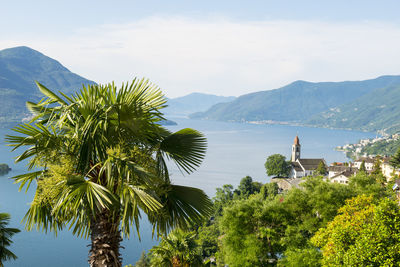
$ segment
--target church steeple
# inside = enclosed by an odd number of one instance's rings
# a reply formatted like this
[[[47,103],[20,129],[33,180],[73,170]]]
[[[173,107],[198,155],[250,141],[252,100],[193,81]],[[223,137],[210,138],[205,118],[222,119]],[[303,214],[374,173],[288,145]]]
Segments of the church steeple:
[[[300,153],[301,147],[298,136],[296,136],[294,140],[294,142],[292,146],[291,161],[293,162],[297,160],[298,159],[300,159]]]

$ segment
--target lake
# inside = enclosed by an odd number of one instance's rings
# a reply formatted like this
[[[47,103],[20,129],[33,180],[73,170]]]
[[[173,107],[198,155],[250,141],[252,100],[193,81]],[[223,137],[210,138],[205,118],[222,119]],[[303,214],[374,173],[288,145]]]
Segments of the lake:
[[[375,137],[375,134],[355,131],[337,130],[281,125],[261,125],[194,120],[179,118],[171,118],[179,125],[167,127],[173,131],[188,127],[201,131],[208,138],[208,146],[206,158],[198,171],[190,175],[183,176],[173,164],[169,164],[172,181],[176,184],[191,186],[203,189],[211,198],[214,194],[216,188],[226,184],[238,185],[241,179],[247,175],[251,176],[254,180],[264,183],[270,181],[265,172],[264,164],[267,157],[272,154],[278,153],[290,158],[291,146],[296,135],[300,137],[301,151],[301,158],[318,158],[323,157],[329,163],[336,161],[349,161],[342,152],[333,151],[336,146],[357,142],[359,139]],[[34,231],[29,232],[25,231],[15,235],[13,239],[14,243],[10,249],[18,256],[18,260],[6,262],[6,266],[22,266],[31,267],[54,266],[64,267],[71,266],[88,266],[87,261],[89,240],[79,239],[66,230],[56,236],[52,233],[45,233]],[[9,177],[24,173],[26,169],[24,164],[14,165],[13,158],[17,153],[11,153],[9,148],[4,145],[4,135],[11,132],[6,130],[0,130],[0,163],[6,163],[13,169],[8,175],[0,176],[0,212],[6,212],[11,214],[12,220],[9,226],[24,229],[21,221],[28,208],[29,203],[33,198],[34,190],[18,192],[18,186]],[[124,264],[134,264],[143,250],[148,250],[158,241],[151,238],[151,227],[146,219],[142,219],[141,228],[141,243],[135,233],[130,239],[123,242],[124,249],[122,251]]]

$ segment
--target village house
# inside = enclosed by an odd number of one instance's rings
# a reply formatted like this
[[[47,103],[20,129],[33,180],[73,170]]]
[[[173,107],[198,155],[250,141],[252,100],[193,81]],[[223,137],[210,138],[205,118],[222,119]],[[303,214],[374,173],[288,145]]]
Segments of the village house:
[[[384,158],[380,158],[381,164],[380,162],[380,167],[383,175],[386,177],[388,181],[391,180],[394,176],[399,177],[400,173],[400,169],[395,169],[390,163],[390,157],[382,157]],[[375,162],[377,158],[375,157],[361,157],[355,161],[353,166],[358,168],[359,170],[363,160],[365,163],[365,165],[367,172],[372,172],[374,168]]]
[[[303,182],[302,177],[313,176],[321,161],[327,167],[326,161],[322,158],[301,158],[301,147],[299,137],[296,136],[293,143],[291,153],[291,170],[288,178],[274,178],[270,181],[278,184],[280,191],[286,191],[293,187],[299,187],[300,183]],[[350,178],[358,172],[363,162],[364,162],[365,168],[368,173],[372,172],[374,168],[376,157],[362,157],[349,164],[345,163],[337,163],[328,167],[328,174],[324,179],[333,183],[348,184]],[[390,162],[390,158],[386,157],[380,159],[381,163],[380,167],[384,176],[389,180],[400,175],[400,169],[394,169]]]
[[[362,163],[364,160],[365,167],[367,171],[372,171],[374,166],[375,160],[375,158],[367,157],[361,157],[354,161],[353,166],[357,168],[358,169],[360,169]]]
[[[342,166],[330,166],[328,170],[329,170],[328,178],[327,180],[331,182],[336,183],[348,184],[349,180],[349,178],[356,174],[357,173],[359,169],[351,165],[349,166],[340,165]]]
[[[388,179],[388,181],[394,178],[395,177],[399,177],[400,173],[400,169],[395,169],[390,163],[390,157],[387,157],[382,159],[380,167],[381,167],[382,174]]]

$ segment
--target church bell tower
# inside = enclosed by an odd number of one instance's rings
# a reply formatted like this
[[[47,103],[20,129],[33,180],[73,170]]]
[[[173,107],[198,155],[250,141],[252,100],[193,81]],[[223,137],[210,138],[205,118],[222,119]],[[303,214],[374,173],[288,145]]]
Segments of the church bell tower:
[[[300,159],[300,153],[301,145],[300,145],[298,136],[296,136],[294,140],[294,142],[292,146],[291,161],[294,162],[298,159]]]

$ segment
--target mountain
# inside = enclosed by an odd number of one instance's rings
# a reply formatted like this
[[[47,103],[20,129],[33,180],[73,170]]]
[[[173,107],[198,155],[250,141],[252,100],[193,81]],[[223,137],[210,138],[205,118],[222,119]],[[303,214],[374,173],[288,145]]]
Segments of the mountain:
[[[83,84],[93,84],[95,83],[71,72],[57,61],[37,51],[24,46],[0,50],[0,125],[6,126],[21,122],[22,119],[30,115],[25,106],[26,100],[34,101],[38,101],[41,96],[35,84],[35,80],[41,83],[50,89],[55,91],[62,90],[63,93],[69,94],[82,87]]]
[[[383,130],[388,133],[398,132],[400,129],[400,85],[390,86],[376,89],[371,92],[361,96],[353,102],[347,104],[341,105],[334,109],[320,113],[312,117],[307,123],[315,126],[354,129],[369,131],[374,131]]]
[[[184,96],[176,98],[168,99],[168,107],[162,111],[167,115],[188,115],[192,113],[198,112],[205,111],[215,104],[233,101],[236,98],[232,96],[231,97],[219,96],[209,94],[197,93],[191,93],[191,94]]]
[[[360,81],[330,82],[322,82],[316,83],[301,81],[297,81],[278,89],[253,93],[241,96],[229,103],[224,103],[215,105],[205,112],[192,114],[191,118],[197,118],[230,121],[260,121],[265,120],[302,123],[317,126],[358,129],[375,130],[381,127],[389,127],[392,122],[389,118],[384,122],[378,124],[376,120],[384,120],[385,114],[391,110],[396,111],[395,100],[386,101],[384,97],[390,92],[390,99],[396,99],[400,98],[400,90],[394,90],[400,86],[400,76],[382,76],[375,79]],[[364,113],[361,114],[362,119],[357,119],[351,115],[354,108],[362,109]],[[364,116],[365,112],[376,112],[379,110],[379,116]],[[338,121],[341,119],[347,119],[345,124]],[[326,120],[326,116],[332,116],[332,120]],[[366,127],[368,125],[379,125],[379,127]],[[378,107],[387,103],[384,109]],[[338,115],[337,120],[332,114]],[[400,118],[394,121],[400,122]],[[348,113],[343,113],[344,109]],[[377,99],[381,99],[378,101],[373,101]],[[343,115],[343,118],[337,114]],[[338,110],[342,112],[335,112]]]

